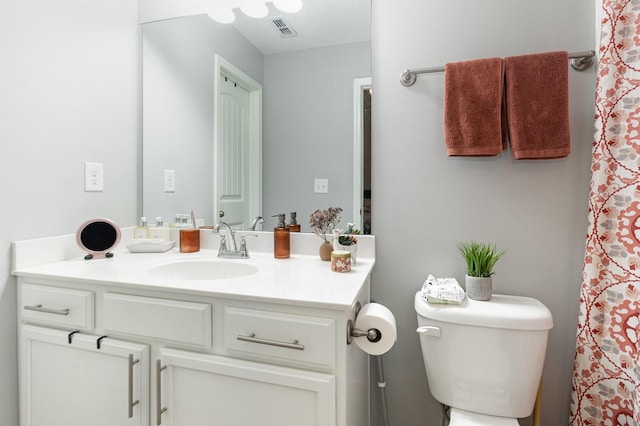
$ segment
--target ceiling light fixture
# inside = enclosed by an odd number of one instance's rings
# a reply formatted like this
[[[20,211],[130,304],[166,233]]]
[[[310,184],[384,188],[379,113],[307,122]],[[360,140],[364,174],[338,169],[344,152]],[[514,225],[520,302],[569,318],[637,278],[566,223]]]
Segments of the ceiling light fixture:
[[[231,23],[235,21],[235,15],[232,9],[218,9],[209,12],[208,15],[211,19],[217,22],[227,24]]]
[[[256,1],[249,1],[244,3],[240,7],[241,11],[248,16],[254,18],[263,18],[267,16],[269,12],[267,7],[264,2]]]
[[[274,0],[273,3],[276,8],[283,12],[289,13],[293,13],[297,12],[302,9],[302,4],[301,0]]]

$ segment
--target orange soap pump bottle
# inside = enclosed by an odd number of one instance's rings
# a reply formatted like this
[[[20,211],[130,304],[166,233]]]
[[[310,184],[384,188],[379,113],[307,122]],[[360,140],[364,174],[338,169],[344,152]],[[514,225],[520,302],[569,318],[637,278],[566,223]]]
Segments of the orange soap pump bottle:
[[[274,217],[278,217],[278,223],[277,227],[273,229],[274,237],[274,257],[277,259],[285,259],[290,257],[290,231],[285,222],[285,214],[283,213],[272,216]]]

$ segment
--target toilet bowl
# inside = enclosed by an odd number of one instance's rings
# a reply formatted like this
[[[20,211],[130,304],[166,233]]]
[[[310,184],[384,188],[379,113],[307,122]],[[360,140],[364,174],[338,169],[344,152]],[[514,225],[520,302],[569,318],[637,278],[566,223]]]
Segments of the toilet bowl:
[[[477,301],[466,298],[460,305],[430,304],[423,299],[421,292],[417,292],[414,301],[418,322],[418,330],[429,387],[435,399],[451,408],[449,426],[518,425],[517,418],[527,417],[532,413],[542,373],[549,331],[553,325],[551,313],[542,303],[533,298],[503,295],[493,295],[489,301]]]
[[[452,408],[450,412],[450,419],[449,426],[519,426],[519,423],[516,418],[511,418],[486,415]]]

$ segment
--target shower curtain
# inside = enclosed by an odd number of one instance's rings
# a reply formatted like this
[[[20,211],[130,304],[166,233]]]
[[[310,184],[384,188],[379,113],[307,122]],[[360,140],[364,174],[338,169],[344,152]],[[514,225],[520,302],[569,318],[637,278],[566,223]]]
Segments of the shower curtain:
[[[589,207],[589,224],[580,297],[580,306],[569,421],[571,425],[640,425],[640,364],[639,360],[640,310],[640,0],[601,0],[601,31],[596,96],[596,109]]]

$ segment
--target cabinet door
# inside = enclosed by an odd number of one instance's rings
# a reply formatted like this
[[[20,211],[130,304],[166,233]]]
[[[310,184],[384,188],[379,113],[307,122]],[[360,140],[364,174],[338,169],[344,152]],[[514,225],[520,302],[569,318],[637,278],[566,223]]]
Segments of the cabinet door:
[[[22,325],[20,332],[21,347],[20,362],[20,400],[21,426],[148,426],[148,369],[148,347],[144,345],[105,338],[100,341],[100,349],[96,348],[99,336],[77,333],[73,334],[69,344],[69,332],[27,325]]]
[[[335,426],[335,381],[333,375],[324,374],[209,355],[169,349],[161,349],[160,358],[162,371],[158,374],[161,382],[160,403],[157,407],[167,408],[160,416],[162,426]]]

